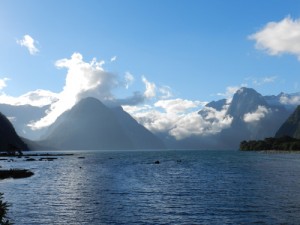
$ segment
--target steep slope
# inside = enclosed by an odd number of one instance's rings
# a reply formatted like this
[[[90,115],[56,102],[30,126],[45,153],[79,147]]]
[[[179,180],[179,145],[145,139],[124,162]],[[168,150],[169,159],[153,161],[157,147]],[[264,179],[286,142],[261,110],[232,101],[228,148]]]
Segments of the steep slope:
[[[39,139],[41,135],[45,130],[35,130],[29,129],[31,128],[27,126],[31,121],[35,121],[40,119],[46,115],[45,111],[50,107],[48,106],[43,107],[39,107],[28,105],[17,105],[19,106],[4,104],[0,104],[0,112],[1,112],[8,118],[10,118],[11,122],[13,125],[17,133],[21,136],[30,139],[35,140]]]
[[[11,151],[28,150],[28,148],[27,146],[16,133],[14,128],[8,119],[1,113],[0,114],[0,151]]]
[[[126,134],[111,110],[104,105],[98,100],[94,98],[86,98],[82,100],[70,110],[61,115],[53,125],[49,129],[49,133],[45,137],[44,145],[53,147],[57,149],[63,149],[67,150],[76,149],[88,149],[92,150],[107,149],[133,149],[133,144]]]
[[[289,118],[284,122],[277,132],[275,136],[275,137],[279,137],[288,136],[295,138],[300,139],[300,105],[299,105]]]
[[[131,140],[133,144],[135,149],[164,149],[165,147],[164,143],[157,137],[143,126],[141,125],[135,120],[126,112],[121,108],[123,107],[117,107],[112,109],[115,115],[122,127],[126,134]]]

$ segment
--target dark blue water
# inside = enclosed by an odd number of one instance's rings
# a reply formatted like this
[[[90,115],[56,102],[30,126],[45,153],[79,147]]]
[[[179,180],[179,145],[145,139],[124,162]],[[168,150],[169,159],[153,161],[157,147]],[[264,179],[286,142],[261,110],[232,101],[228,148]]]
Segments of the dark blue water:
[[[4,193],[5,200],[12,204],[10,208],[9,214],[15,224],[147,224],[300,224],[300,154],[274,154],[228,151],[154,151],[146,152],[127,151],[123,152],[79,152],[73,156],[65,156],[51,162],[25,162],[20,159],[14,163],[0,162],[3,167],[31,168],[36,174],[31,178],[15,180],[5,180],[0,182],[0,192]],[[155,160],[160,160],[160,164],[154,164]],[[79,160],[78,156],[86,156]]]

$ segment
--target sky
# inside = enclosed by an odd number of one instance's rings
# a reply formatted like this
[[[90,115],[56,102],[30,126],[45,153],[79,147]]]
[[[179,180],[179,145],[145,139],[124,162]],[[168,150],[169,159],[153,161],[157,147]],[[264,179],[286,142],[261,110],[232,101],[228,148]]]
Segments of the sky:
[[[133,107],[147,108],[155,106],[170,111],[170,107],[176,111],[180,104],[186,110],[203,106],[207,102],[227,97],[240,87],[245,86],[253,88],[264,95],[276,95],[282,92],[289,93],[300,92],[300,1],[290,0],[263,1],[259,0],[230,0],[226,1],[214,0],[153,0],[149,1],[133,0],[74,0],[70,1],[46,0],[0,0],[0,102],[15,104],[27,103],[35,105],[51,104],[52,116],[34,124],[35,128],[50,123],[65,110],[70,108],[80,99],[87,96],[94,96],[104,101],[127,106],[128,112],[134,112]]]

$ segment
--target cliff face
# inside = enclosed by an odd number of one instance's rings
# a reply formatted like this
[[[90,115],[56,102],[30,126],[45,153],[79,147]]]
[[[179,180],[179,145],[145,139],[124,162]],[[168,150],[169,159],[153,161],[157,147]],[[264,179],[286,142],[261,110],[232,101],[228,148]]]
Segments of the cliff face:
[[[275,136],[275,137],[279,137],[288,136],[295,138],[300,139],[300,106],[298,106],[294,112],[290,116],[282,125],[277,132]]]
[[[28,150],[28,148],[27,146],[17,134],[14,128],[8,119],[1,113],[0,114],[0,151],[6,151],[13,152],[17,151]]]

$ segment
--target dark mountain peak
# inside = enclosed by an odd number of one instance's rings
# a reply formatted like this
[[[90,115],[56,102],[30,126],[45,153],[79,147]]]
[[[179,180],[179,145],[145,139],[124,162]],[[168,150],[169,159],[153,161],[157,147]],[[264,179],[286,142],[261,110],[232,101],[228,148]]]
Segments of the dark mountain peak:
[[[13,126],[7,118],[1,113],[0,114],[0,150],[3,151],[14,151],[19,150],[17,151],[23,150],[27,150],[28,148],[27,146],[21,139],[17,134]]]
[[[110,111],[108,107],[104,105],[101,101],[95,98],[91,97],[88,97],[81,100],[74,106],[70,110],[66,112],[66,114],[70,114],[71,117],[77,118],[81,117],[82,120],[84,118],[82,117],[90,116],[95,119],[97,118],[99,114],[103,116],[108,115],[109,117]]]
[[[225,99],[221,99],[221,100],[209,102],[209,103],[204,106],[209,107],[216,109],[217,111],[221,111],[224,106],[225,105],[226,105],[227,100]]]
[[[261,96],[256,90],[252,88],[243,87],[239,89],[238,89],[235,94],[235,95],[240,96],[246,96],[250,95],[250,96],[254,95],[258,95]]]
[[[242,87],[234,95],[231,102],[227,113],[231,116],[239,118],[243,117],[246,113],[253,112],[257,109],[259,105],[268,107],[268,105],[263,96],[260,94],[255,90],[251,88]]]
[[[300,104],[296,109],[290,116],[286,121],[286,122],[282,124],[282,125],[277,132],[275,136],[276,137],[290,136],[291,137],[300,139]]]
[[[78,105],[81,104],[103,104],[101,101],[96,98],[92,97],[87,97],[82,99],[78,102],[77,106]]]
[[[85,98],[79,101],[73,108],[82,108],[89,107],[87,108],[92,107],[103,108],[107,108],[101,101],[93,97],[89,97]]]

